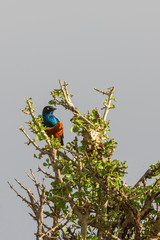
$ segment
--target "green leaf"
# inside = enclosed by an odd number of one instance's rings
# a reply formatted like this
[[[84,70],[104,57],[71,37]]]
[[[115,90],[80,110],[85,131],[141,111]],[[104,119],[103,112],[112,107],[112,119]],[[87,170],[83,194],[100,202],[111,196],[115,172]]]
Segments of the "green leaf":
[[[73,195],[74,198],[78,198],[81,197],[81,193],[79,192],[75,192]]]
[[[73,131],[74,133],[78,131],[79,129],[79,125],[78,127],[77,125],[73,127]]]
[[[46,140],[47,139],[46,136],[42,134],[41,137],[42,140]]]
[[[70,129],[70,133],[74,132],[73,131],[73,127],[74,127],[73,125]]]
[[[78,149],[78,151],[84,153],[85,151],[85,147],[83,146],[79,146]]]
[[[48,103],[51,105],[56,105],[56,102],[54,100],[50,100]]]
[[[155,199],[155,203],[159,203],[160,201],[160,197]]]
[[[48,166],[48,164],[44,162],[43,165],[44,166]]]
[[[68,191],[70,194],[73,190],[72,187],[68,187]]]
[[[67,174],[65,175],[67,179],[68,180],[70,181],[73,180],[73,178],[71,174]]]

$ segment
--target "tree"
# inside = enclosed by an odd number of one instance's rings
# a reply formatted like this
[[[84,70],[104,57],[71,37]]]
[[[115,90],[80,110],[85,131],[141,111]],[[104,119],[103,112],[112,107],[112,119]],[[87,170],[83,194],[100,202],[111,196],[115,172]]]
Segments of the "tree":
[[[23,112],[31,116],[31,120],[27,123],[31,132],[34,134],[34,138],[30,137],[22,126],[20,129],[28,139],[28,145],[32,144],[39,153],[34,155],[35,158],[42,159],[44,168],[38,166],[38,170],[43,176],[42,184],[38,182],[32,170],[28,176],[34,184],[37,192],[37,199],[30,189],[17,180],[16,181],[27,194],[29,198],[26,198],[21,194],[9,183],[10,186],[21,199],[29,206],[32,211],[30,214],[37,223],[37,231],[35,235],[37,240],[62,239],[66,240],[71,239],[92,239],[105,240],[114,239],[118,240],[123,239],[160,239],[160,215],[159,211],[160,195],[160,182],[159,178],[160,162],[151,165],[150,167],[133,187],[126,185],[123,180],[127,168],[126,163],[112,158],[114,152],[117,144],[114,139],[110,138],[108,134],[110,130],[109,121],[106,121],[109,109],[114,108],[114,87],[107,89],[106,92],[96,89],[97,92],[106,96],[103,103],[103,107],[104,113],[102,117],[96,108],[89,112],[83,116],[80,112],[73,104],[71,100],[72,95],[68,91],[68,86],[66,82],[59,81],[60,89],[56,89],[51,92],[53,99],[48,103],[61,106],[73,113],[71,121],[73,125],[71,129],[76,135],[73,141],[67,143],[64,148],[57,139],[47,137],[43,124],[41,115],[36,116],[33,107],[32,99],[26,99],[26,106]],[[47,178],[50,183],[47,188],[45,183]],[[152,179],[152,183],[148,180]]]

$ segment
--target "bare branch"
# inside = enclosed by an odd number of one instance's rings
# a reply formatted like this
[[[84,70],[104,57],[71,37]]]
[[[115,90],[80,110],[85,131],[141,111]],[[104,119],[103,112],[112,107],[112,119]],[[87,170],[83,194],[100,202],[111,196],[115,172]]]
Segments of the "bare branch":
[[[79,117],[80,118],[86,123],[93,127],[95,126],[90,122],[90,121],[80,114],[80,113],[76,108],[72,102],[70,98],[70,94],[68,92],[67,85],[68,85],[65,81],[63,86],[62,83],[59,79],[59,83],[61,88],[61,92],[62,92],[64,97],[65,103],[62,102],[57,99],[55,95],[51,92],[51,94],[56,102],[57,102],[58,105],[62,105],[65,109],[68,109],[73,112],[74,115]]]
[[[42,191],[42,192],[40,196],[40,205],[38,211],[38,219],[37,224],[38,222],[37,233],[37,240],[39,240],[42,238],[40,237],[43,232],[43,218],[44,206],[46,199],[46,193],[45,195],[46,191],[46,187],[44,183],[44,179],[43,178]]]
[[[103,116],[104,122],[106,120],[110,107],[113,94],[114,90],[114,87],[112,88],[111,89],[109,92],[107,104],[105,106],[105,111]]]
[[[151,168],[148,169],[144,174],[138,181],[133,188],[140,187],[143,182],[144,186],[146,184],[146,180],[151,177],[153,177],[156,171],[160,170],[160,163],[158,162],[153,169]]]
[[[26,173],[29,178],[34,182],[37,189],[37,190],[39,197],[41,196],[41,192],[39,192],[43,190],[42,189],[40,185],[40,183],[38,183],[36,179],[32,170],[31,168],[30,170],[32,177],[27,173]]]
[[[100,90],[96,88],[93,89],[96,90],[98,92],[103,94],[104,95],[109,95],[108,90],[107,92],[105,91]]]
[[[17,195],[17,196],[21,198],[23,202],[24,200],[25,204],[26,202],[28,206],[31,207],[31,203],[24,197],[16,191],[14,187],[8,182],[8,183],[10,187]]]
[[[56,225],[56,226],[49,230],[45,233],[41,235],[41,238],[49,234],[50,233],[55,231],[67,218],[70,213],[74,207],[73,205],[72,207],[65,217],[63,218],[61,222]]]
[[[46,177],[47,178],[55,179],[55,178],[52,174],[48,173],[45,171],[40,167],[38,167],[38,173],[39,171],[43,173]]]
[[[115,236],[108,231],[104,232],[108,235],[107,236],[114,240],[123,240]]]
[[[31,142],[33,146],[43,154],[49,154],[49,152],[45,150],[40,148],[35,142],[34,140],[30,138],[30,137],[26,132],[23,127],[20,127],[19,130],[23,132],[26,137],[28,138],[30,144]]]
[[[104,104],[105,111],[104,112],[103,119],[105,122],[110,108],[111,106],[111,102],[114,90],[114,87],[112,87],[108,92],[102,91],[98,89],[94,88],[95,90],[103,94],[108,96],[108,99],[106,104]]]
[[[62,92],[66,101],[68,108],[72,111],[78,113],[78,112],[75,107],[71,101],[67,88],[66,80],[64,83],[64,88],[61,81],[59,79],[59,82],[61,89]]]
[[[27,192],[29,197],[31,201],[31,205],[36,204],[34,203],[38,203],[31,191],[32,190],[30,190],[27,188],[20,182],[16,179],[15,180],[20,186],[22,188]]]

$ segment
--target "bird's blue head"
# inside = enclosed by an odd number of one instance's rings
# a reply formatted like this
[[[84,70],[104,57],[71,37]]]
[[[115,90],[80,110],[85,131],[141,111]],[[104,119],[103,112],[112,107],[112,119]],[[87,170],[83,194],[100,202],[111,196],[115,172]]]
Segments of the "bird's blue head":
[[[57,109],[51,106],[47,106],[45,107],[44,108],[42,112],[43,122],[46,127],[51,127],[55,126],[55,124],[59,121],[53,114],[53,112]]]
[[[53,113],[56,109],[56,108],[51,106],[48,106],[44,107],[42,112],[42,116],[46,115],[53,114]]]

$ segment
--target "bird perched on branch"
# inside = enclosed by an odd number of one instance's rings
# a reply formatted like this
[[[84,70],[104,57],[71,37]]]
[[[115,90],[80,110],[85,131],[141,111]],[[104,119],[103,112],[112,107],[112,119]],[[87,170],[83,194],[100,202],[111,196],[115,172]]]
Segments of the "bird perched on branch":
[[[54,116],[53,113],[53,112],[57,109],[51,106],[48,106],[44,107],[44,108],[42,112],[43,122],[44,126],[48,127],[45,130],[45,131],[50,138],[52,135],[56,138],[59,139],[62,145],[64,144],[63,141],[63,126],[61,122],[60,123],[59,119]]]

